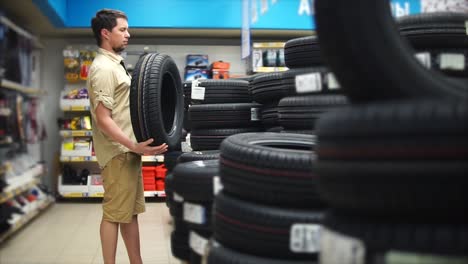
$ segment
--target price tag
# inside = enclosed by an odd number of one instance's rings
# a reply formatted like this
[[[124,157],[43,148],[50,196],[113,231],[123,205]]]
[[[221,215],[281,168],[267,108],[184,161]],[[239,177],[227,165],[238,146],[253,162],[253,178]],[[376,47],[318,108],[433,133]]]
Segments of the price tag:
[[[320,250],[320,234],[321,226],[314,224],[295,224],[291,226],[290,235],[290,251],[297,253],[318,253]]]
[[[260,119],[259,120],[260,112],[259,114],[260,110],[259,108],[251,108],[251,121],[259,121]]]
[[[431,68],[431,54],[428,52],[421,52],[423,53],[419,53],[415,54],[415,58],[425,67],[429,69]]]
[[[179,202],[180,203],[184,202],[184,198],[182,196],[175,192],[173,192],[173,199],[175,202]]]
[[[184,202],[183,207],[183,216],[185,221],[196,224],[204,224],[205,222],[205,209],[203,206],[187,202]]]
[[[466,33],[468,36],[468,21],[465,22]]]
[[[333,264],[337,263],[344,264],[365,264],[365,247],[363,242],[357,239],[343,235],[327,229],[323,227],[321,236],[322,236],[321,244],[320,257],[321,263],[326,264]]]
[[[332,73],[328,73],[327,76],[327,80],[328,88],[331,90],[336,90],[341,88],[341,87],[336,78],[334,74]]]
[[[465,56],[462,54],[441,54],[440,57],[440,69],[445,70],[465,70]]]
[[[205,254],[205,251],[208,244],[208,240],[204,238],[196,233],[192,231],[189,234],[189,245],[191,249],[199,255],[202,256]]]
[[[205,88],[203,87],[192,87],[191,96],[192,99],[197,100],[204,100],[205,96]]]
[[[307,74],[297,75],[295,79],[296,89],[297,93],[307,93],[318,92],[322,90],[322,78],[320,73],[309,73],[311,74]]]
[[[449,264],[453,264],[468,263],[468,257],[445,256],[441,255],[429,254],[424,254],[412,253],[396,251],[390,251],[384,255],[384,259],[385,259],[384,263],[389,264],[407,263],[408,264],[436,264],[440,263]]]
[[[214,176],[213,179],[213,187],[214,195],[216,195],[223,189],[223,185],[222,184],[219,176]]]

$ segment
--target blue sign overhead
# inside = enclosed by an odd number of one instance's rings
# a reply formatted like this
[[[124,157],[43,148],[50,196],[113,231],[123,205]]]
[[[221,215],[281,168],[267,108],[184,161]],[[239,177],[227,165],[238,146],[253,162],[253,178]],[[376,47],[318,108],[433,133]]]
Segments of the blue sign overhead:
[[[51,21],[56,27],[81,28],[89,28],[91,19],[97,11],[103,8],[110,8],[122,10],[128,15],[130,28],[201,28],[224,29],[242,29],[242,0],[145,0],[33,0],[33,1]],[[316,29],[312,18],[314,14],[313,5],[313,0],[250,0],[252,18],[251,23],[251,29],[303,30]],[[421,0],[390,0],[392,11],[395,16],[420,13],[421,9]]]

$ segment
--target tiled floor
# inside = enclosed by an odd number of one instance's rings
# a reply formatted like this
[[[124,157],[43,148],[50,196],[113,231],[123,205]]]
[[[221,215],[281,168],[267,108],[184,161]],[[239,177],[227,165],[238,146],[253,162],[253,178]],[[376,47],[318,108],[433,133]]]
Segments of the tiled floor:
[[[102,258],[99,231],[99,227],[102,211],[100,204],[56,203],[48,209],[32,222],[0,245],[0,264],[103,264]],[[170,249],[170,235],[171,229],[169,212],[164,202],[146,202],[146,213],[139,216],[141,247],[143,262],[147,264],[180,264],[178,260],[172,257]],[[124,243],[119,234],[116,263],[129,263]]]

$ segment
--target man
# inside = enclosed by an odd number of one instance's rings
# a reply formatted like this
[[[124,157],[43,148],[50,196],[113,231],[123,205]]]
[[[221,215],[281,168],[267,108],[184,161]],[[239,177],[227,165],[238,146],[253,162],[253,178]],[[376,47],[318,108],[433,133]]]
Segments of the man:
[[[145,211],[144,194],[141,173],[141,155],[154,155],[164,153],[167,149],[167,145],[149,146],[154,140],[149,138],[146,142],[137,143],[133,131],[130,118],[129,97],[131,78],[127,71],[119,54],[126,48],[130,35],[128,31],[128,19],[122,11],[105,9],[97,12],[91,22],[93,32],[99,47],[99,51],[90,68],[87,86],[89,92],[91,105],[91,113],[93,120],[93,139],[96,156],[99,164],[102,169],[103,184],[105,192],[103,202],[103,217],[101,223],[100,232],[103,256],[105,264],[115,263],[115,260],[119,226],[131,263],[136,264],[142,263],[140,251],[139,230],[137,215]]]

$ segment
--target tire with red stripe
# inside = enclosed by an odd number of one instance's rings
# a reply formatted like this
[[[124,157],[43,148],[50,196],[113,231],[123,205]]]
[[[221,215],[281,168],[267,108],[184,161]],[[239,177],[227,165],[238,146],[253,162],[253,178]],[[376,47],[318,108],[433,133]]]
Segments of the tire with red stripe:
[[[266,204],[273,204],[277,206],[316,208],[324,205],[317,195],[316,188],[316,177],[312,172],[314,154],[313,150],[316,139],[310,135],[305,135],[281,133],[266,133],[247,133],[234,135],[227,138],[221,143],[220,166],[220,176],[225,192],[240,198]]]
[[[226,247],[248,254],[275,259],[301,259],[305,260],[316,261],[319,250],[321,222],[324,216],[323,212],[314,210],[283,208],[257,204],[241,200],[228,195],[222,191],[215,197],[214,212],[214,239]]]

